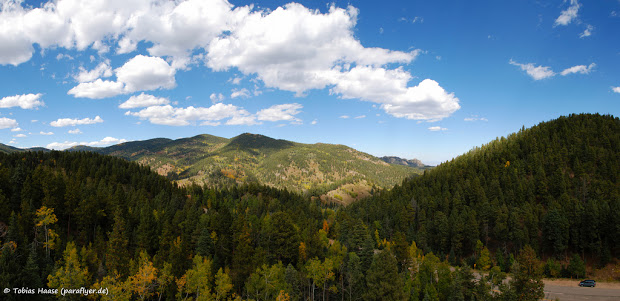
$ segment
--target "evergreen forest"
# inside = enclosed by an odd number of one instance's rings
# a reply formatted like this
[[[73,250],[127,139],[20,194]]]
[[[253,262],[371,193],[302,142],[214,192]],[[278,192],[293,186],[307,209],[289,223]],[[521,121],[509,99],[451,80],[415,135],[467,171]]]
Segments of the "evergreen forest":
[[[390,188],[373,191],[373,195],[347,206],[323,202],[300,193],[253,182],[241,185],[211,186],[180,186],[146,166],[120,158],[87,151],[57,152],[30,151],[0,154],[0,288],[26,288],[26,294],[3,294],[2,300],[369,300],[539,300],[544,298],[542,276],[586,277],[586,266],[602,267],[620,258],[620,119],[609,115],[581,114],[558,118],[493,141]],[[105,289],[105,294],[48,294],[35,292],[38,288],[55,289]]]

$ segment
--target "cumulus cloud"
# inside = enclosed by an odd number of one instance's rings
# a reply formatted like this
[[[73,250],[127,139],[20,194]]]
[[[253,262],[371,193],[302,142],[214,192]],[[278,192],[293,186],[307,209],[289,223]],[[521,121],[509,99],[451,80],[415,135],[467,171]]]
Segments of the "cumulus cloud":
[[[230,82],[235,85],[239,85],[241,82],[242,78],[240,77],[233,77],[235,78],[230,78],[229,81]]]
[[[568,68],[559,73],[563,76],[565,76],[569,74],[578,73],[585,74],[589,74],[591,71],[596,65],[595,63],[591,63],[591,64],[587,66],[583,65],[579,65]]]
[[[262,123],[256,121],[256,117],[252,115],[236,115],[238,116],[234,116],[225,123],[228,125],[255,125],[260,124]]]
[[[64,127],[68,126],[85,125],[94,124],[103,122],[103,120],[100,116],[96,116],[94,119],[88,118],[78,119],[62,118],[51,122],[50,125],[54,127]]]
[[[243,89],[233,89],[230,97],[233,98],[242,97],[246,98],[250,96],[250,92],[245,88],[241,88]]]
[[[103,98],[112,97],[123,93],[123,89],[124,85],[120,82],[109,81],[105,81],[98,79],[92,82],[81,83],[68,91],[68,94],[75,96],[73,97],[84,98],[99,99]]]
[[[16,120],[4,117],[1,117],[0,120],[0,129],[12,128],[16,128],[18,126],[18,122]]]
[[[289,121],[292,123],[298,123],[302,121],[294,116],[299,114],[303,106],[296,103],[275,105],[265,109],[259,110],[255,115],[242,108],[231,104],[216,103],[209,107],[174,107],[170,105],[152,106],[148,107],[136,112],[128,111],[124,114],[130,116],[134,116],[144,120],[148,120],[154,124],[177,126],[186,126],[198,121],[202,125],[206,125],[215,126],[219,125],[226,119],[225,125],[255,125],[260,124],[264,121],[274,122],[279,121]]]
[[[160,57],[152,57],[140,55],[137,55],[115,71],[118,81],[124,83],[126,92],[132,92],[144,90],[153,90],[161,88],[168,89],[172,88],[176,86],[175,78],[174,77],[176,70]]]
[[[20,64],[30,59],[36,42],[43,49],[55,47],[82,50],[90,47],[101,52],[113,49],[118,53],[131,53],[141,41],[150,46],[147,50],[150,56],[137,55],[113,72],[117,81],[101,80],[110,74],[109,63],[84,72],[78,81],[83,81],[68,92],[76,97],[103,98],[140,91],[173,88],[176,84],[174,77],[176,71],[202,60],[214,71],[237,69],[244,76],[251,76],[268,87],[292,92],[301,97],[309,90],[328,88],[341,98],[356,98],[377,103],[392,116],[422,120],[435,120],[447,117],[460,108],[457,98],[430,79],[416,85],[408,85],[413,76],[401,68],[393,69],[393,64],[409,64],[420,54],[420,50],[398,51],[374,47],[364,47],[354,34],[359,10],[351,6],[344,8],[332,6],[325,13],[293,3],[272,10],[256,9],[252,6],[235,7],[225,0],[152,1],[148,0],[124,1],[87,1],[59,0],[36,8],[24,8],[18,3],[9,2],[3,9],[0,18],[4,31],[0,31],[0,64]],[[431,82],[441,89],[429,92]],[[240,90],[234,96],[249,95]]]
[[[562,11],[560,15],[555,21],[554,26],[556,26],[560,25],[565,26],[569,24],[575,19],[577,18],[578,12],[581,5],[579,4],[577,0],[570,0],[570,6],[566,9]]]
[[[132,96],[126,101],[118,106],[120,108],[125,109],[129,109],[143,107],[148,107],[152,106],[168,104],[169,100],[165,98],[156,97],[152,95],[141,93],[140,95]]]
[[[270,107],[266,109],[263,109],[257,112],[257,119],[263,121],[269,121],[273,122],[278,121],[298,121],[300,120],[294,116],[300,113],[303,106],[297,103],[290,104],[286,104],[276,105]]]
[[[612,91],[616,93],[620,93],[620,86],[616,87],[611,87]]]
[[[18,138],[28,137],[26,136],[28,135],[22,134],[16,134],[18,135],[14,135],[13,137]]]
[[[80,66],[79,68],[80,72],[73,78],[80,83],[96,81],[95,80],[102,77],[111,77],[113,74],[111,66],[109,65],[109,61],[106,60],[105,62],[102,62],[93,69],[89,71],[84,68],[85,67]]]
[[[24,130],[18,127],[11,129],[12,132],[17,132],[22,131]]]
[[[46,132],[40,131],[41,132],[38,134],[42,135],[54,135],[54,133],[52,132]]]
[[[216,93],[212,93],[210,96],[210,101],[211,99],[212,103],[217,103],[222,101],[226,98],[221,93],[217,94]]]
[[[550,67],[546,66],[535,66],[534,64],[530,63],[524,64],[518,63],[512,60],[512,59],[508,62],[512,65],[514,65],[519,67],[535,80],[539,80],[555,76],[555,72],[552,71]]]
[[[77,129],[69,130],[68,133],[71,134],[82,134],[82,131],[81,130],[76,128]]]
[[[317,118],[316,120],[315,118],[311,123],[312,125],[316,125],[318,122]]]
[[[351,117],[347,115],[343,115],[338,118],[344,119],[347,119]]]
[[[0,108],[4,108],[19,107],[23,109],[32,109],[36,107],[44,105],[44,104],[40,99],[43,94],[29,94],[10,96],[5,97],[0,100]]]
[[[429,127],[428,130],[433,131],[443,131],[447,130],[447,128],[443,128],[439,126],[432,126],[434,127]]]
[[[47,145],[46,148],[51,149],[60,150],[65,149],[79,145],[82,145],[94,147],[98,147],[105,146],[127,142],[127,139],[120,139],[112,137],[106,137],[101,140],[89,142],[72,142],[68,141],[62,142],[54,142]]]
[[[176,126],[183,126],[188,125],[192,122],[197,121],[217,121],[228,118],[251,115],[247,111],[231,104],[216,103],[210,107],[194,107],[192,106],[184,108],[174,107],[170,105],[156,106],[147,107],[137,112],[127,111],[125,115],[133,116],[149,120],[151,123],[156,124]]]
[[[138,55],[128,61],[122,66],[114,70],[117,80],[115,81],[104,81],[99,78],[93,81],[83,82],[68,91],[68,94],[78,97],[97,99],[110,97],[134,92],[161,89],[170,89],[176,86],[175,76],[176,70],[160,57],[154,57]],[[111,74],[111,70],[106,69],[103,74],[96,69],[87,73],[80,79],[89,79],[96,75],[106,75],[109,70]]]

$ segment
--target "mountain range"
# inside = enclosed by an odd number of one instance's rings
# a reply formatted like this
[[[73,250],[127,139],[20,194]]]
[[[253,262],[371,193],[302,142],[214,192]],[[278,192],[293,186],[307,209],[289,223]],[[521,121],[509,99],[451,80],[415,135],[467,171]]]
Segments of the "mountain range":
[[[308,194],[318,197],[325,201],[331,201],[346,204],[369,195],[373,188],[389,188],[407,178],[420,173],[428,167],[417,160],[408,160],[395,157],[378,158],[343,145],[326,144],[322,143],[306,144],[273,138],[256,134],[245,133],[229,139],[206,134],[173,140],[165,138],[158,138],[141,141],[133,141],[102,148],[79,145],[67,151],[87,151],[119,157],[148,166],[159,174],[174,180],[181,185],[195,184],[218,187],[236,184],[256,183]],[[8,146],[1,146],[0,151],[9,153],[23,150]],[[46,150],[40,148],[29,150]]]

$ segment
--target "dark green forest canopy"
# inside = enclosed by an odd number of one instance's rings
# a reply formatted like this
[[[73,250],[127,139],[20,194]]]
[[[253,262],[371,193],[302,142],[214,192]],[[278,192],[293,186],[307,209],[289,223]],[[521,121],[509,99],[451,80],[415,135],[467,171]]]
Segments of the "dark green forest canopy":
[[[108,287],[114,293],[108,298],[167,300],[211,296],[215,299],[289,300],[380,300],[384,295],[396,300],[514,300],[525,282],[530,295],[539,298],[541,270],[537,256],[567,258],[576,253],[601,263],[618,256],[620,215],[618,177],[620,121],[616,117],[583,114],[560,118],[489,143],[389,190],[381,190],[372,197],[345,208],[313,201],[296,193],[255,184],[233,186],[221,190],[196,186],[180,187],[145,167],[119,158],[87,152],[23,152],[0,155],[0,287],[56,287],[63,286]],[[470,269],[475,263],[486,268],[495,265],[488,276],[476,281]],[[503,270],[518,275],[508,284],[501,284]],[[578,270],[580,257],[570,261]],[[448,263],[464,265],[452,270]]]
[[[348,208],[350,215],[361,218],[379,232],[380,237],[391,237],[399,231],[407,234],[407,239],[416,241],[423,249],[446,255],[452,252],[461,257],[473,255],[478,239],[491,248],[505,254],[513,253],[527,245],[533,246],[538,253],[564,259],[574,252],[596,258],[603,264],[620,254],[620,133],[620,120],[612,115],[580,114],[561,117],[495,140],[428,171],[422,176],[407,180],[390,190],[385,190]]]

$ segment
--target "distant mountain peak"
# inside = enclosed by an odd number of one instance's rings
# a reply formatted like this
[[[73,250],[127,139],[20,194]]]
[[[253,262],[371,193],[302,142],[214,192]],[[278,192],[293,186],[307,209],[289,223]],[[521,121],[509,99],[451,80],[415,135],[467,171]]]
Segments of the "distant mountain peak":
[[[385,162],[392,164],[421,168],[425,167],[429,166],[423,163],[418,159],[414,159],[416,158],[410,160],[394,156],[385,156],[383,157],[379,158]]]
[[[244,133],[230,139],[229,147],[234,147],[248,149],[282,149],[295,146],[295,144],[289,141],[280,139],[276,139],[259,134]]]

